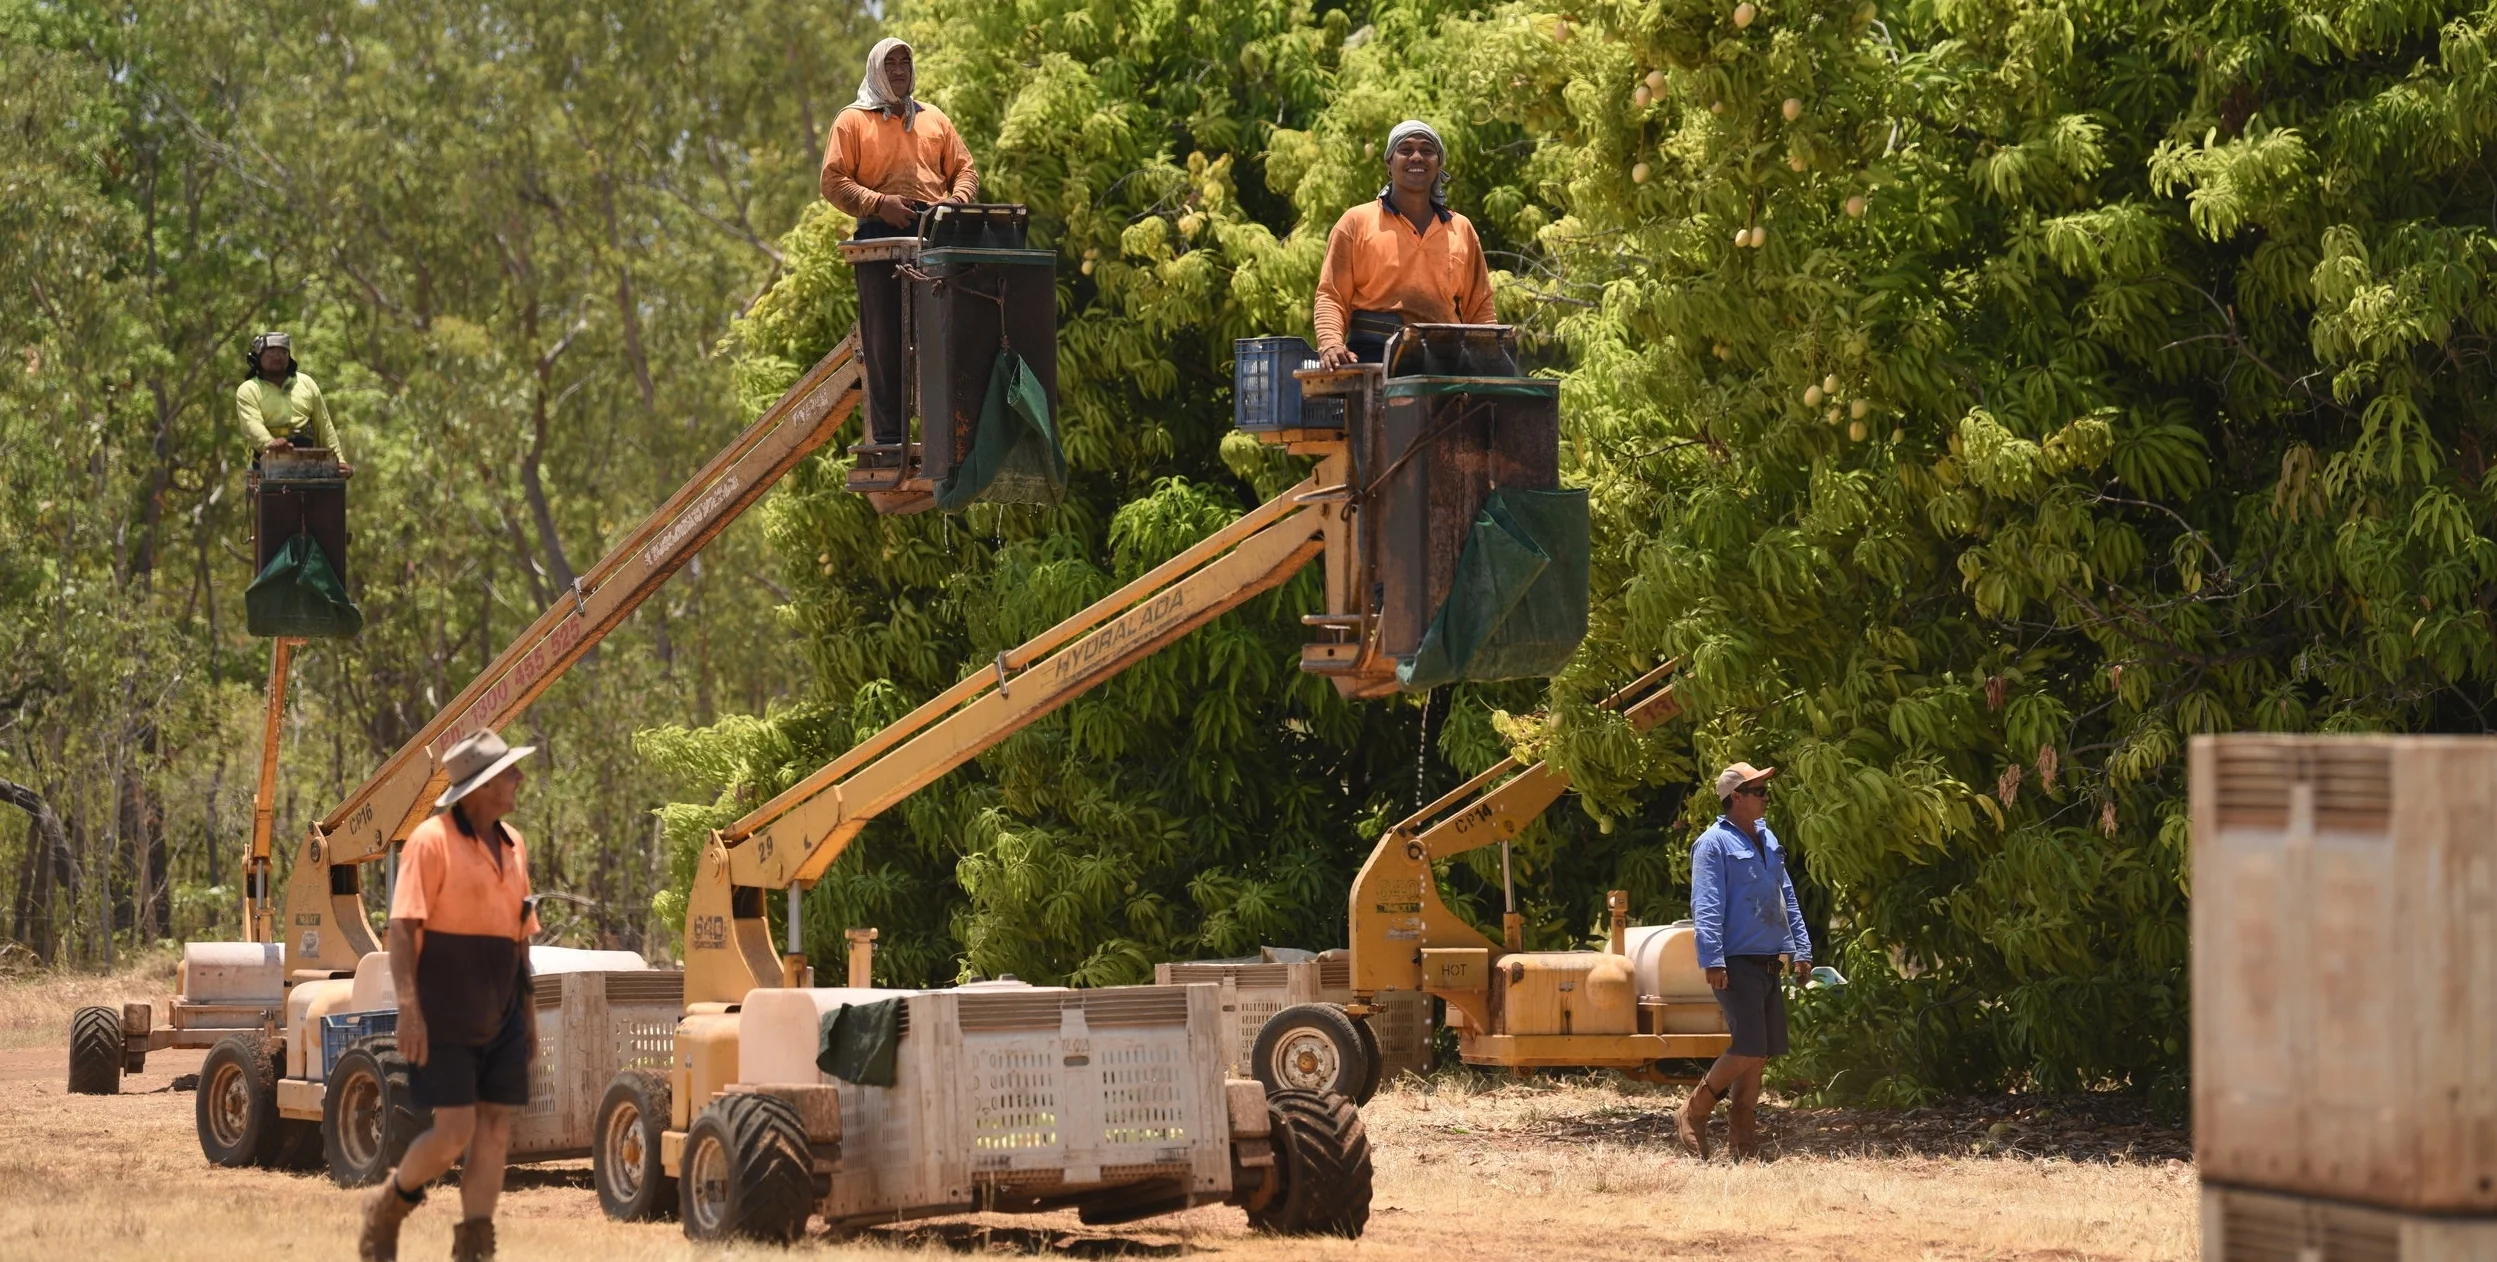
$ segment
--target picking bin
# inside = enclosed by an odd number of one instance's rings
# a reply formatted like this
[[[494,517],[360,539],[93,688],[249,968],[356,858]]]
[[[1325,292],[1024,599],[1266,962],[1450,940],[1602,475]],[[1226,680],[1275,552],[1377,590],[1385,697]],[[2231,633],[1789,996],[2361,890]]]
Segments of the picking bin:
[[[914,350],[916,391],[921,427],[921,473],[929,480],[941,483],[970,451],[1000,348],[1011,345],[1041,382],[1055,418],[1058,406],[1055,372],[1055,253],[1046,250],[948,246],[924,249],[909,273],[905,307],[906,331]]]

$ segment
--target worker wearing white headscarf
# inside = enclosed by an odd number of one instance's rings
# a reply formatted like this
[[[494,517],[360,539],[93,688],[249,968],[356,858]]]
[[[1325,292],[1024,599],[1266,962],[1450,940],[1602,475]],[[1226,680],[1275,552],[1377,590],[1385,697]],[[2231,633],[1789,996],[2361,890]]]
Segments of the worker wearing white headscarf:
[[[856,99],[842,111],[831,130],[821,171],[821,192],[828,201],[864,222],[873,219],[898,228],[911,224],[910,203],[967,202],[977,194],[978,177],[970,152],[948,117],[939,108],[915,98],[915,65],[909,44],[889,37],[878,42],[869,55]]]
[[[819,180],[823,197],[858,220],[857,239],[909,235],[928,206],[941,202],[967,203],[977,197],[978,175],[967,146],[947,116],[935,106],[915,99],[915,63],[909,44],[887,37],[870,50],[856,100],[841,112],[830,131]],[[868,438],[871,445],[906,442],[900,285],[892,263],[859,263],[854,268],[859,289],[859,323],[867,385]]]
[[[1420,120],[1406,120],[1390,130],[1386,153],[1389,180],[1376,199],[1346,211],[1330,233],[1312,310],[1321,363],[1330,368],[1380,360],[1388,337],[1405,323],[1490,323],[1495,319],[1487,262],[1471,221],[1446,207],[1445,145],[1436,130]]]

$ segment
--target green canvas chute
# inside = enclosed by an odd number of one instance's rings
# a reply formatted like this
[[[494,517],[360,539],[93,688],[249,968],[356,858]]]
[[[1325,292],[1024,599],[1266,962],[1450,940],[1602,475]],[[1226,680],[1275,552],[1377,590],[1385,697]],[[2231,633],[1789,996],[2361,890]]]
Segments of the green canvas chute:
[[[1004,348],[996,359],[969,453],[934,490],[937,507],[952,512],[977,501],[1055,504],[1061,499],[1066,479],[1066,462],[1042,384],[1023,359],[1010,348]]]
[[[1430,624],[1414,657],[1398,665],[1398,682],[1407,689],[1424,689],[1462,680],[1485,681],[1554,675],[1564,668],[1588,631],[1590,524],[1588,492],[1502,489],[1491,492],[1469,533],[1448,595]]]
[[[898,997],[864,1004],[849,1004],[833,1009],[821,1018],[817,1067],[824,1073],[865,1086],[890,1086],[895,1084],[903,999]]]
[[[309,533],[299,533],[288,539],[248,588],[245,597],[248,634],[265,637],[318,638],[352,638],[360,633],[363,621],[361,611],[351,600],[323,548]]]

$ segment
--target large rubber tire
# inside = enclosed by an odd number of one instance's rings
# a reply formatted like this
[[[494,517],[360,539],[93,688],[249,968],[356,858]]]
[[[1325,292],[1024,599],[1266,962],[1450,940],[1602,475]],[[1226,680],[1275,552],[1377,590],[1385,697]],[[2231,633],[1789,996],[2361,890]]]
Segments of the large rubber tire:
[[[1383,1062],[1378,1037],[1372,1019],[1361,1019],[1354,1022],[1362,1046],[1366,1071],[1357,1091],[1352,1098],[1356,1105],[1367,1105],[1377,1092],[1383,1079]]]
[[[101,1007],[82,1007],[75,1012],[71,1023],[67,1089],[71,1094],[108,1095],[118,1094],[125,1056],[121,1013],[116,1009]]]
[[[674,1215],[678,1209],[679,1193],[676,1178],[666,1175],[660,1162],[662,1136],[670,1124],[672,1093],[668,1077],[653,1070],[630,1069],[619,1072],[601,1099],[592,1136],[592,1156],[594,1179],[602,1207],[608,1217],[623,1221],[651,1221]]]
[[[1263,1208],[1249,1212],[1250,1225],[1257,1230],[1284,1235],[1327,1235],[1358,1239],[1367,1225],[1373,1192],[1373,1166],[1364,1128],[1354,1105],[1341,1096],[1286,1089],[1267,1096],[1280,1187]]]
[[[213,1047],[203,1064],[195,1098],[195,1123],[202,1151],[211,1163],[227,1167],[283,1165],[297,1131],[281,1124],[275,1097],[276,1072],[272,1058],[257,1033],[229,1035]]]
[[[395,1037],[378,1036],[361,1039],[338,1057],[327,1080],[318,1134],[320,1155],[337,1185],[351,1188],[377,1184],[397,1166],[409,1145],[432,1126],[431,1111],[415,1106],[410,1087],[411,1066],[397,1053]]]
[[[754,1240],[788,1244],[802,1235],[816,1202],[811,1156],[801,1118],[793,1106],[774,1097],[749,1092],[719,1096],[697,1117],[687,1135],[680,1164],[679,1210],[686,1236],[699,1241]]]
[[[1374,1082],[1376,1058],[1368,1052],[1357,1023],[1338,1004],[1314,1003],[1290,1006],[1271,1016],[1260,1030],[1252,1049],[1252,1073],[1270,1092],[1294,1090],[1336,1094],[1351,1099],[1360,1098],[1364,1082]]]

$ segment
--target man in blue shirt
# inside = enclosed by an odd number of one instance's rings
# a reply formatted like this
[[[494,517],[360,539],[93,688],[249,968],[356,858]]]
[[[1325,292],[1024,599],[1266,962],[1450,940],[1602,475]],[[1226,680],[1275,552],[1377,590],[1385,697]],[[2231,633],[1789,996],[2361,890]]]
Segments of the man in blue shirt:
[[[1811,974],[1811,943],[1786,866],[1786,851],[1764,821],[1770,780],[1776,772],[1739,761],[1723,770],[1715,785],[1724,813],[1694,841],[1692,860],[1692,904],[1699,961],[1725,1015],[1732,1043],[1695,1089],[1677,1119],[1678,1138],[1689,1153],[1704,1159],[1708,1154],[1706,1128],[1717,1101],[1731,1096],[1728,1143],[1736,1158],[1752,1156],[1757,1144],[1756,1108],[1767,1058],[1788,1051],[1787,1022],[1780,977],[1789,960],[1798,979]]]

